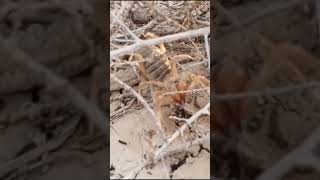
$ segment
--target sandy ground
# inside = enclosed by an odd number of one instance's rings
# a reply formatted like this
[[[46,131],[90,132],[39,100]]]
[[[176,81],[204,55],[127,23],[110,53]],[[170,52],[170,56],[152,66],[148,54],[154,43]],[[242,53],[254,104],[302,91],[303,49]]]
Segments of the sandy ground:
[[[131,113],[126,114],[125,116],[115,120],[113,124],[114,129],[120,134],[118,134],[113,130],[111,130],[110,135],[110,166],[113,166],[115,170],[110,172],[114,174],[113,178],[121,177],[126,175],[132,171],[140,164],[143,157],[143,153],[145,152],[146,146],[143,139],[143,132],[155,127],[152,120],[151,122],[150,116],[146,110],[142,109]],[[195,157],[188,157],[184,163],[177,169],[173,173],[172,179],[210,179],[210,155],[207,151],[203,150]],[[157,165],[151,169],[143,169],[136,179],[145,179],[149,178],[153,179],[164,178],[168,178],[167,172],[162,163],[157,163]],[[126,145],[119,143],[119,140],[123,141],[127,143]],[[205,146],[208,148],[211,146],[207,145]]]

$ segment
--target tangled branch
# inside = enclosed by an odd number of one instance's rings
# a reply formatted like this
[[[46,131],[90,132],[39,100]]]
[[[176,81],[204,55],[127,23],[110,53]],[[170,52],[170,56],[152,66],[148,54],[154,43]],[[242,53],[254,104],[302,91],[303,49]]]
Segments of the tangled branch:
[[[187,129],[189,125],[190,125],[197,120],[200,116],[205,115],[206,115],[210,114],[209,110],[210,106],[210,103],[208,103],[208,104],[198,111],[188,119],[184,125],[177,130],[176,131],[161,147],[155,154],[155,159],[158,160],[160,159],[162,151],[168,147],[177,137]]]
[[[131,87],[125,83],[123,82],[113,74],[110,74],[111,78],[115,80],[115,81],[123,86],[124,86],[124,88],[130,91],[144,106],[151,115],[153,118],[158,129],[162,134],[165,138],[164,133],[164,132],[161,126],[159,118],[157,117],[155,113],[151,108],[143,97]]]
[[[175,34],[164,36],[157,38],[152,39],[144,40],[139,41],[132,45],[127,46],[110,52],[110,59],[112,59],[114,57],[122,55],[128,53],[130,53],[142,47],[147,46],[152,46],[157,45],[162,43],[166,43],[178,40],[187,38],[192,37],[202,36],[210,33],[210,28],[208,27],[204,27],[206,28],[201,28],[196,30],[192,30]]]

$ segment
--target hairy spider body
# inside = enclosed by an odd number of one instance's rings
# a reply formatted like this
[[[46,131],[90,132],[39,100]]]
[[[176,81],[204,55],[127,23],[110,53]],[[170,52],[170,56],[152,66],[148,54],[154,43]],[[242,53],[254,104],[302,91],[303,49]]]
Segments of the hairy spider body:
[[[201,93],[205,94],[200,96],[201,92],[195,93],[191,90],[204,88],[208,88],[210,84],[208,79],[203,76],[197,75],[190,73],[183,73],[178,76],[174,76],[170,77],[167,81],[163,82],[157,81],[149,81],[141,82],[139,89],[145,85],[151,85],[155,87],[154,96],[155,109],[157,114],[160,118],[161,122],[165,128],[169,133],[173,133],[176,128],[175,121],[169,118],[170,114],[179,117],[180,116],[184,116],[180,118],[186,118],[185,116],[189,117],[197,111],[205,106],[205,104],[209,102],[209,90],[203,92]],[[182,90],[184,92],[178,92]],[[175,112],[180,112],[178,114]]]
[[[139,69],[143,78],[139,85],[139,90],[140,94],[144,86],[151,85],[153,90],[153,97],[156,113],[160,120],[163,127],[167,133],[173,133],[177,127],[175,120],[168,118],[172,115],[178,117],[185,118],[189,117],[202,108],[209,102],[209,91],[210,81],[205,77],[200,75],[196,75],[190,72],[184,72],[178,73],[177,62],[187,59],[193,59],[191,56],[182,54],[169,57],[166,53],[165,45],[161,44],[158,46],[148,48],[149,53],[138,53],[136,57],[138,57],[137,60],[140,60],[139,65]],[[158,37],[151,33],[146,33],[143,37],[150,38]],[[204,91],[192,92],[192,90],[206,88]],[[144,59],[144,57],[148,58],[150,59]]]

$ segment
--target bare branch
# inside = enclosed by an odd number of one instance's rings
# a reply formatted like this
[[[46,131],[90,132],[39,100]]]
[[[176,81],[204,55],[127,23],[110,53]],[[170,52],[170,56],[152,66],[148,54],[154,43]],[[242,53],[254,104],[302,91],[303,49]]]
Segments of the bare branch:
[[[166,164],[165,163],[164,159],[162,157],[161,159],[162,163],[164,167],[166,174],[167,174],[167,178],[170,179],[170,173],[169,169],[168,169]]]
[[[208,87],[206,88],[194,89],[185,91],[181,91],[169,92],[161,94],[163,95],[163,96],[175,94],[188,93],[192,93],[200,91],[206,91],[207,89],[207,91],[211,89]]]
[[[197,23],[205,25],[210,26],[210,22],[200,20],[196,20]]]
[[[110,12],[112,16],[121,26],[125,28],[128,33],[137,41],[140,41],[140,39],[126,26],[123,22],[119,20],[117,16],[116,16],[111,12]]]
[[[127,46],[120,49],[115,50],[110,52],[110,59],[115,56],[119,56],[128,53],[130,53],[142,47],[147,46],[152,46],[157,45],[162,43],[166,43],[182,39],[191,37],[195,37],[207,34],[209,34],[210,30],[209,26],[204,28],[199,29],[195,30],[192,30],[175,34],[152,39],[145,40],[141,40],[141,41],[136,43],[132,45]]]
[[[166,157],[171,155],[172,154],[182,151],[185,151],[190,147],[194,145],[203,144],[210,144],[210,134],[208,134],[203,137],[197,139],[191,142],[184,144],[175,145],[169,148],[163,150],[163,151],[159,156],[158,160],[161,160]],[[132,179],[147,165],[151,163],[151,162],[144,162],[137,167],[137,168],[132,171],[125,177],[122,179]]]
[[[123,82],[113,74],[110,74],[110,77],[115,80],[115,81],[123,86],[124,86],[124,88],[130,91],[144,106],[151,115],[152,116],[154,121],[155,121],[156,126],[161,133],[163,137],[165,137],[164,132],[161,126],[161,122],[158,117],[157,117],[155,113],[148,104],[144,98],[131,87],[125,83]]]
[[[156,23],[156,21],[155,20],[151,20],[149,23],[144,26],[141,27],[137,29],[132,31],[133,33],[137,33],[138,35],[142,33],[147,29],[155,25]],[[115,38],[121,38],[129,35],[126,33],[122,34],[116,35],[113,37]],[[113,39],[113,38],[111,38],[111,42]]]
[[[208,60],[204,59],[205,60],[200,62],[194,63],[184,68],[186,70],[187,70],[195,66],[197,66],[203,64]],[[210,64],[210,61],[209,62]]]
[[[174,140],[182,133],[187,129],[188,125],[188,124],[192,124],[194,122],[201,116],[204,114],[208,114],[208,110],[210,106],[210,103],[207,104],[207,105],[200,110],[195,113],[194,115],[189,118],[186,124],[185,124],[176,131],[161,147],[161,148],[156,151],[155,155],[155,159],[158,160],[159,160],[160,157],[162,152],[170,145],[173,141]]]
[[[187,149],[188,149],[192,146],[200,144],[210,144],[210,134],[206,134],[205,136],[197,139],[193,141],[189,142],[185,144],[173,145],[170,147],[169,147],[161,153],[160,158],[166,157],[171,155],[172,154],[183,151],[187,151]]]
[[[122,179],[134,179],[143,168],[149,164],[151,163],[145,162],[141,164],[126,176]]]

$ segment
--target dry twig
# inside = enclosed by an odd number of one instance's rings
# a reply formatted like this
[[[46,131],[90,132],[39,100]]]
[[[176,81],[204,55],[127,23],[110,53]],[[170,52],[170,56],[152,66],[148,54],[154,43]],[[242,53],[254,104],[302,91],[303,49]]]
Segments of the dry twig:
[[[111,12],[112,17],[123,27],[124,27],[129,34],[136,40],[134,41],[138,41],[136,42],[140,41],[140,38],[137,37],[124,23],[117,18],[119,17],[116,16]]]
[[[145,40],[141,40],[140,42],[135,43],[135,44],[124,47],[110,52],[110,59],[115,56],[119,56],[128,53],[130,53],[142,47],[147,46],[152,46],[157,45],[162,43],[166,43],[182,39],[191,37],[195,37],[207,34],[209,34],[210,30],[209,26],[204,28],[199,29],[195,30],[192,30],[175,34],[171,35],[164,36],[162,37]]]
[[[175,94],[186,93],[192,93],[200,91],[207,91],[211,88],[208,87],[206,88],[195,89],[184,91],[179,91],[171,92],[167,92],[162,94],[163,96]]]
[[[145,167],[151,163],[148,162],[144,162],[141,164],[127,175],[122,179],[135,179],[135,178],[141,170]]]
[[[163,158],[179,152],[187,151],[189,148],[195,145],[204,144],[210,144],[210,135],[208,134],[203,137],[197,139],[191,142],[189,142],[185,144],[173,145],[169,148],[168,148],[161,153],[160,158]]]
[[[123,82],[113,74],[111,74],[110,77],[115,80],[115,81],[123,86],[124,86],[124,88],[130,91],[144,106],[151,115],[152,116],[157,128],[161,133],[163,137],[165,137],[164,132],[161,126],[160,122],[161,122],[154,112],[143,97],[131,87],[125,83]]]
[[[210,104],[209,102],[207,105],[200,110],[195,113],[194,115],[189,118],[187,122],[174,133],[161,147],[161,148],[156,151],[155,155],[155,159],[158,160],[159,160],[160,157],[162,152],[175,140],[178,136],[186,130],[189,125],[196,121],[199,117],[203,115],[207,115],[209,114],[209,110]]]

